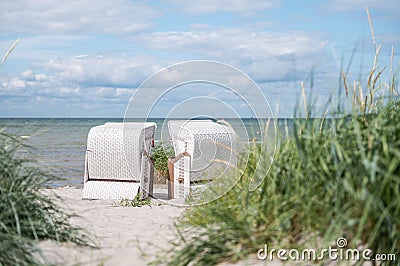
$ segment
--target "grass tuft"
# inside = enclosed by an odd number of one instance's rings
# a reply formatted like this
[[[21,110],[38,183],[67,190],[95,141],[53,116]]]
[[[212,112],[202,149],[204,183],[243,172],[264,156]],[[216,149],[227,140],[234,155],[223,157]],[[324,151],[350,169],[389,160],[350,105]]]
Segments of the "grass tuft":
[[[155,177],[155,183],[166,183],[167,180],[169,180],[169,175],[167,162],[169,157],[175,156],[174,155],[174,151],[172,146],[170,145],[164,145],[163,143],[159,143],[159,144],[155,146],[153,150],[152,149],[151,157],[154,162],[154,166],[157,174]]]
[[[146,199],[140,199],[140,195],[138,194],[137,194],[134,199],[122,199],[119,201],[119,205],[125,207],[140,207],[148,205],[150,205],[151,201],[150,198]]]
[[[59,242],[71,242],[78,245],[91,245],[91,242],[82,230],[69,224],[68,220],[72,215],[66,213],[51,199],[47,196],[43,194],[41,190],[46,184],[55,179],[55,177],[48,174],[36,167],[31,162],[27,164],[28,161],[16,157],[16,152],[23,144],[18,139],[0,132],[0,249],[0,265],[40,265],[45,259],[40,255],[40,251],[37,247],[38,241],[47,239]]]

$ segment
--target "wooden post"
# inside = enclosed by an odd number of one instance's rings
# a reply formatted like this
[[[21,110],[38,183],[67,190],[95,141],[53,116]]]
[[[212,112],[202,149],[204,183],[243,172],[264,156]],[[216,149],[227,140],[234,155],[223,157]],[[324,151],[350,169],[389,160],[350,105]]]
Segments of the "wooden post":
[[[175,196],[173,196],[174,194],[174,160],[173,158],[169,158],[168,160],[168,164],[169,180],[167,181],[168,183],[168,198],[171,199]]]

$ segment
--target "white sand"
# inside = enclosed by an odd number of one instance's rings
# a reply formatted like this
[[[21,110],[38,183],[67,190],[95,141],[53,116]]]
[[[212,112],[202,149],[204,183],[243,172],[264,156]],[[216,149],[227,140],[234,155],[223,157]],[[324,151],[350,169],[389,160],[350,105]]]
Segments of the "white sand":
[[[74,213],[80,216],[71,218],[70,222],[83,228],[91,235],[100,249],[95,249],[84,247],[78,247],[68,243],[60,244],[50,241],[43,241],[40,245],[48,261],[53,264],[62,265],[146,265],[154,259],[169,243],[175,236],[173,224],[186,208],[170,205],[153,199],[150,206],[136,207],[120,207],[117,200],[82,200],[83,189],[71,187],[63,187],[49,190],[45,192],[57,194],[63,201],[58,203],[69,213]],[[259,261],[255,254],[235,264],[221,263],[220,266],[243,265],[266,265],[267,261]],[[155,187],[155,194],[157,198],[166,198],[166,188]],[[283,265],[278,261],[269,261],[267,265]],[[141,249],[147,254],[145,257]]]
[[[82,189],[70,187],[61,187],[63,188],[52,189],[48,192],[57,194],[63,200],[60,204],[70,213],[77,213],[80,217],[71,218],[71,223],[79,226],[87,230],[101,249],[83,248],[77,247],[71,244],[59,244],[49,241],[44,241],[40,245],[49,262],[61,265],[145,265],[154,259],[156,255],[174,236],[173,223],[185,209],[183,208],[166,204],[156,200],[152,200],[151,206],[135,207],[122,207],[118,205],[118,201],[108,200],[82,200]],[[139,249],[142,248],[148,256],[144,257]]]
[[[63,187],[55,189],[48,189],[46,193],[54,193],[62,199],[59,203],[68,213],[74,213],[80,216],[71,218],[70,222],[83,228],[91,235],[99,247],[98,249],[78,247],[68,243],[60,244],[50,241],[44,241],[39,244],[49,263],[59,265],[140,265],[146,265],[155,259],[156,255],[170,245],[169,241],[176,237],[173,224],[186,208],[171,205],[161,201],[152,199],[151,206],[135,207],[121,207],[116,200],[82,200],[83,189],[71,187]],[[236,266],[249,265],[253,266],[264,265],[280,266],[284,264],[277,259],[263,261],[258,259],[255,253],[235,264],[227,263],[221,263],[217,266]],[[166,199],[167,193],[165,186],[157,185],[154,190],[156,198]],[[343,265],[339,261],[334,261],[331,265]],[[288,261],[288,265],[298,265],[300,264]],[[369,262],[362,265],[371,265]]]

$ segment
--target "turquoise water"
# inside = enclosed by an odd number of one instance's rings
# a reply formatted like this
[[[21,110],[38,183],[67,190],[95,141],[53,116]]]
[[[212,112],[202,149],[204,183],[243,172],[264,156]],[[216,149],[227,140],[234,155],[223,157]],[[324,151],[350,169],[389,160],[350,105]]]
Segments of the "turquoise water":
[[[26,144],[30,145],[34,149],[21,148],[18,155],[27,159],[34,159],[41,167],[45,168],[51,173],[65,179],[52,185],[59,186],[69,185],[76,186],[83,186],[84,164],[84,159],[86,148],[87,135],[91,127],[103,124],[107,122],[122,122],[124,119],[74,118],[39,119],[27,118],[0,118],[0,127],[3,131],[20,137]],[[227,119],[234,129],[238,129],[242,128],[242,121],[247,130],[249,139],[259,136],[257,135],[257,119],[231,120]],[[157,142],[161,139],[161,128],[165,129],[163,134],[166,134],[167,126],[163,127],[164,119],[148,119],[157,124],[157,129],[155,138]],[[279,120],[279,124],[283,125],[284,120]]]

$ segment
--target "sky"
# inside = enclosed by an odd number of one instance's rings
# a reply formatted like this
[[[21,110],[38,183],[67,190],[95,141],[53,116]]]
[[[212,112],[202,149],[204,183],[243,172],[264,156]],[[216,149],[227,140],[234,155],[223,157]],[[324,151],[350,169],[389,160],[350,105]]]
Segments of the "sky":
[[[285,0],[211,0],[189,1],[180,0],[160,1],[102,0],[95,1],[83,0],[56,1],[40,0],[0,0],[0,55],[4,55],[15,40],[21,39],[0,70],[0,117],[123,117],[129,104],[143,100],[134,98],[137,91],[147,89],[143,84],[148,78],[169,66],[190,60],[209,60],[222,63],[241,71],[258,86],[276,117],[293,117],[301,95],[302,82],[307,93],[315,97],[315,110],[322,113],[326,112],[328,97],[338,95],[340,68],[348,70],[349,80],[365,79],[372,65],[375,48],[365,7],[368,6],[373,25],[375,41],[381,46],[379,65],[388,67],[385,73],[399,71],[400,35],[400,0],[313,0],[307,1]],[[190,115],[207,115],[210,110],[198,98],[212,99],[212,106],[218,106],[217,102],[229,107],[238,117],[252,117],[251,108],[242,103],[246,97],[234,96],[226,89],[210,84],[197,83],[178,86],[165,95],[156,103],[144,103],[155,104],[151,116],[164,117],[178,106],[186,106],[179,115],[183,115],[190,108]],[[209,114],[224,116],[223,108],[217,108]],[[395,55],[390,68],[392,47]],[[155,93],[149,88],[143,95]],[[215,74],[212,69],[208,69],[210,75]]]

